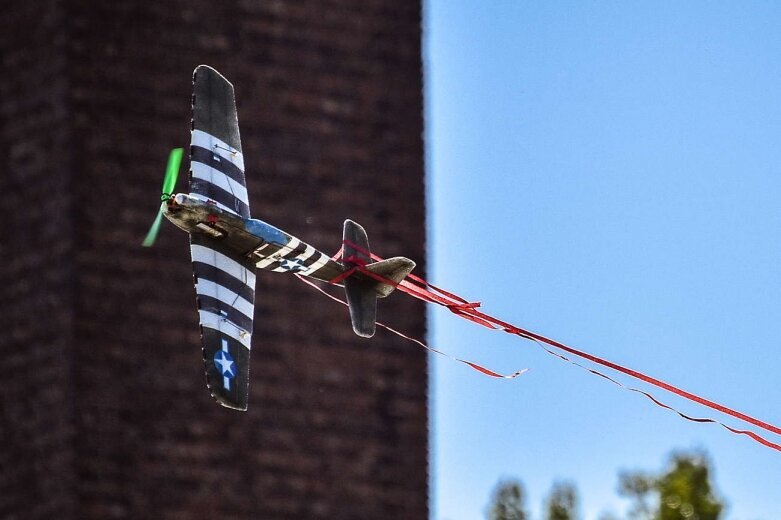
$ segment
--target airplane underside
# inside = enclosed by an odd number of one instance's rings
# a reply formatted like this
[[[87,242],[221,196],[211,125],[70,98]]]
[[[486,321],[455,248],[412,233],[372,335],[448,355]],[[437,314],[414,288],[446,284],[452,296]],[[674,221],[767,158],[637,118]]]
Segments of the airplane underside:
[[[338,261],[297,238],[263,221],[251,218],[233,86],[215,70],[206,66],[198,66],[193,75],[193,112],[190,154],[190,193],[165,194],[161,209],[166,218],[189,234],[207,385],[215,399],[224,406],[240,410],[247,410],[250,354],[252,344],[255,292],[255,269],[298,274],[326,282],[344,284],[354,333],[369,338],[375,333],[376,300],[390,294],[416,264],[402,256],[373,263],[366,234],[361,226],[350,220],[344,222],[342,258]],[[352,269],[360,264],[364,271]]]
[[[228,212],[213,204],[191,195],[177,194],[167,205],[164,211],[167,218],[182,229],[190,233],[213,239],[236,254],[252,261],[257,268],[275,272],[290,272],[312,277],[326,282],[334,279],[345,271],[345,267],[314,247],[261,220],[242,217]]]

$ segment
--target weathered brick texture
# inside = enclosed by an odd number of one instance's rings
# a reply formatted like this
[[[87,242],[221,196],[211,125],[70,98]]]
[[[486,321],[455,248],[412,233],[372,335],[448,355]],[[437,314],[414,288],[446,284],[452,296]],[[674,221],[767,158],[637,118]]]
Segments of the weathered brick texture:
[[[259,272],[249,411],[243,414],[218,407],[205,389],[186,235],[165,222],[155,249],[138,247],[156,210],[167,149],[189,143],[191,71],[201,62],[215,67],[235,84],[253,215],[276,224],[327,252],[338,249],[344,217],[363,224],[378,255],[408,255],[424,270],[424,212],[420,3],[389,0],[298,1],[212,0],[94,2],[69,0],[6,4],[0,34],[3,76],[0,82],[0,183],[5,219],[0,236],[2,290],[0,359],[5,381],[0,409],[0,518],[206,518],[292,518],[396,519],[427,518],[427,364],[423,351],[381,331],[370,341],[353,336],[346,309],[325,299],[290,276]],[[424,307],[397,293],[380,303],[380,318],[418,337],[425,333]]]

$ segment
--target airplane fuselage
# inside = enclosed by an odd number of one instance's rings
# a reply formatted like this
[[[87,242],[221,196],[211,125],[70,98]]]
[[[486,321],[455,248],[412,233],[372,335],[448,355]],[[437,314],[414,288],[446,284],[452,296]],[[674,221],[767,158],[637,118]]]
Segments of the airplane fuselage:
[[[258,268],[271,271],[296,273],[324,281],[333,280],[344,271],[342,265],[314,247],[287,233],[261,220],[250,218],[245,218],[225,210],[214,203],[180,192],[163,203],[164,215],[175,225],[189,233],[202,234],[218,240],[228,248],[252,260]]]

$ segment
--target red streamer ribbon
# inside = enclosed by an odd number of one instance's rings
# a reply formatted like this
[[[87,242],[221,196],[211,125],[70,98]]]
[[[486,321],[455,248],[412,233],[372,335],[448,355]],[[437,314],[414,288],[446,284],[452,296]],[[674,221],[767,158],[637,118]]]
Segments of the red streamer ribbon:
[[[502,374],[470,361],[461,359],[429,346],[417,339],[411,337],[381,322],[376,322],[377,326],[385,329],[409,341],[414,342],[428,351],[464,364],[477,371],[494,378],[513,379],[528,371],[528,369],[524,369],[508,374]],[[347,302],[327,292],[308,279],[301,275],[295,274],[299,279],[320,292],[329,298],[343,305],[348,306]]]
[[[733,428],[717,420],[708,418],[698,418],[687,415],[662,402],[647,392],[627,386],[600,372],[579,364],[561,354],[554,352],[551,347],[621,373],[699,404],[730,416],[777,435],[781,435],[781,428],[695,394],[684,390],[658,379],[572,347],[498,319],[479,310],[480,302],[472,302],[434,285],[417,276],[410,274],[406,279],[399,283],[389,280],[366,269],[364,261],[356,262],[354,258],[346,258],[345,262],[350,262],[353,266],[340,276],[338,282],[357,272],[383,283],[393,285],[399,290],[423,301],[443,306],[460,317],[494,330],[500,330],[533,341],[550,354],[610,381],[624,389],[642,394],[659,406],[672,411],[687,420],[703,423],[715,423],[736,434],[746,435],[767,447],[781,452],[781,445],[770,441],[751,431]],[[381,261],[382,258],[346,240],[334,259],[339,258],[343,253],[345,244],[375,261]],[[453,358],[485,374],[499,377],[496,373],[467,361]],[[396,331],[381,325],[395,333],[419,344],[432,351],[450,357]],[[320,288],[299,276],[303,280],[323,292]],[[515,377],[526,370],[513,375],[500,377]],[[341,301],[328,294],[331,298]]]

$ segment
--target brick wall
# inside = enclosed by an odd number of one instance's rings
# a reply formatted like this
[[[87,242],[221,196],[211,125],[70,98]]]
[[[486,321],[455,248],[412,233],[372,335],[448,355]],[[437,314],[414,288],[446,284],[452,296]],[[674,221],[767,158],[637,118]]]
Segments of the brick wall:
[[[427,460],[426,357],[419,349],[381,332],[370,341],[353,336],[345,309],[325,299],[290,276],[258,272],[249,411],[243,414],[218,407],[205,389],[186,235],[166,222],[154,250],[137,247],[156,211],[167,149],[189,143],[191,71],[200,62],[214,66],[235,84],[253,216],[272,222],[327,252],[338,249],[343,218],[350,217],[365,226],[375,251],[384,256],[404,254],[424,265],[424,230],[420,3],[385,0],[96,2],[62,0],[45,9],[17,6],[2,42],[4,66],[9,59],[25,72],[2,84],[2,149],[10,168],[0,176],[3,193],[11,193],[13,230],[2,237],[3,255],[12,255],[12,269],[4,272],[3,318],[13,334],[0,339],[3,368],[17,398],[3,400],[0,457],[0,511],[23,518],[427,518]],[[380,318],[420,337],[425,333],[424,308],[398,294],[380,302]]]
[[[0,305],[0,363],[3,375],[0,403],[0,518],[52,518],[61,513],[68,518],[74,510],[71,354],[73,287],[73,228],[69,217],[71,212],[68,114],[62,22],[64,14],[61,2],[45,1],[36,6],[21,5],[0,17],[0,58],[3,70],[0,88],[0,190],[3,219],[0,229],[0,282],[2,298]]]

